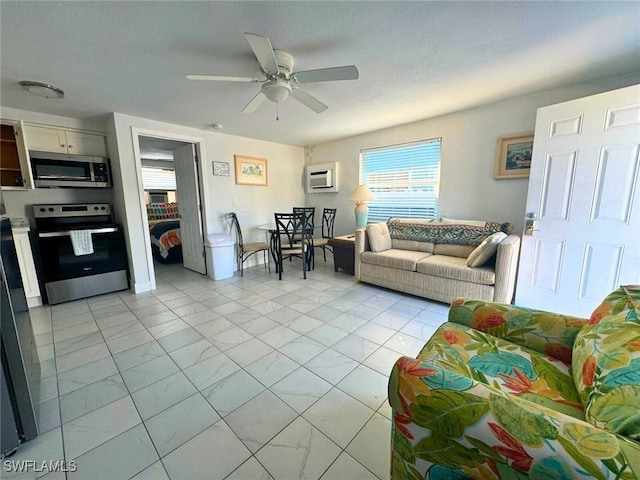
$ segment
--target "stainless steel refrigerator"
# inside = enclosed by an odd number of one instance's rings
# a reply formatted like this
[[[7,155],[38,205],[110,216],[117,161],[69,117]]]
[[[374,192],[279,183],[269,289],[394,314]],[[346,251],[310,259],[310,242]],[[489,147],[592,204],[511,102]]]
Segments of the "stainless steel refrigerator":
[[[5,455],[10,453],[22,443],[37,436],[37,409],[39,401],[40,368],[32,325],[25,296],[9,219],[0,217],[0,327],[0,353],[2,368],[0,383],[0,421],[1,435],[0,454]]]

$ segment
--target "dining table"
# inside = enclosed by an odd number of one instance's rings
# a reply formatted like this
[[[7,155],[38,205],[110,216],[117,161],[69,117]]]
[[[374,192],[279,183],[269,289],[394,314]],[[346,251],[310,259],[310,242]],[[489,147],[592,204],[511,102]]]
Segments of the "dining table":
[[[267,236],[267,241],[270,245],[270,252],[276,266],[276,273],[278,273],[278,265],[276,247],[277,242],[276,241],[277,232],[278,232],[276,223],[261,224],[257,226],[257,228],[264,231]],[[313,228],[314,232],[310,232],[312,241],[311,248],[311,255],[309,258],[309,263],[311,266],[314,253],[313,242],[313,238],[315,230],[320,229],[322,226],[314,226]]]

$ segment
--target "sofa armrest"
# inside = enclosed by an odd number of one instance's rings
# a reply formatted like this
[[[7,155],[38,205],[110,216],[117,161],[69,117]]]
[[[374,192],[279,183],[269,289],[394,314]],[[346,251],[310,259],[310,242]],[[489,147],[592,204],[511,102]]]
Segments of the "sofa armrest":
[[[366,251],[370,251],[370,247],[366,232],[366,230],[362,228],[356,229],[355,234],[354,257],[354,274],[357,281],[360,281],[361,275],[361,254]]]
[[[457,298],[452,303],[448,316],[448,321],[467,326],[531,349],[558,359],[566,363],[571,363],[572,348],[577,334],[583,326],[587,324],[587,319],[499,303],[463,298]]]
[[[499,244],[496,256],[494,296],[492,301],[502,303],[511,303],[514,295],[515,289],[517,270],[520,248],[520,237],[516,235],[509,235]]]
[[[640,444],[592,425],[584,421],[445,369],[432,362],[403,357],[394,364],[389,383],[389,402],[392,408],[392,478],[436,478],[462,478],[544,478],[604,479],[609,478],[640,478]]]

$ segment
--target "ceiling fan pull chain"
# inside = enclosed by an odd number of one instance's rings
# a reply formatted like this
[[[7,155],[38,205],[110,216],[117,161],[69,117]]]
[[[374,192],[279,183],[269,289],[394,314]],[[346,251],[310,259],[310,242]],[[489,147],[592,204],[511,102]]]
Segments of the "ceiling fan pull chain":
[[[278,103],[276,103],[276,121],[279,121],[279,110]]]

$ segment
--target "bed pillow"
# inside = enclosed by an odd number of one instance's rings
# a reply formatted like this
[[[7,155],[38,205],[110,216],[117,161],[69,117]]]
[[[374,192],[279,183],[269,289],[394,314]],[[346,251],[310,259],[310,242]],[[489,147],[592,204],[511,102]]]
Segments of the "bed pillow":
[[[466,265],[469,267],[478,267],[486,263],[497,251],[499,243],[508,236],[502,232],[497,232],[487,237],[467,258]]]
[[[369,224],[366,228],[370,246],[373,252],[380,252],[388,250],[392,248],[392,243],[390,234],[388,228],[387,223],[383,222],[381,223]]]

